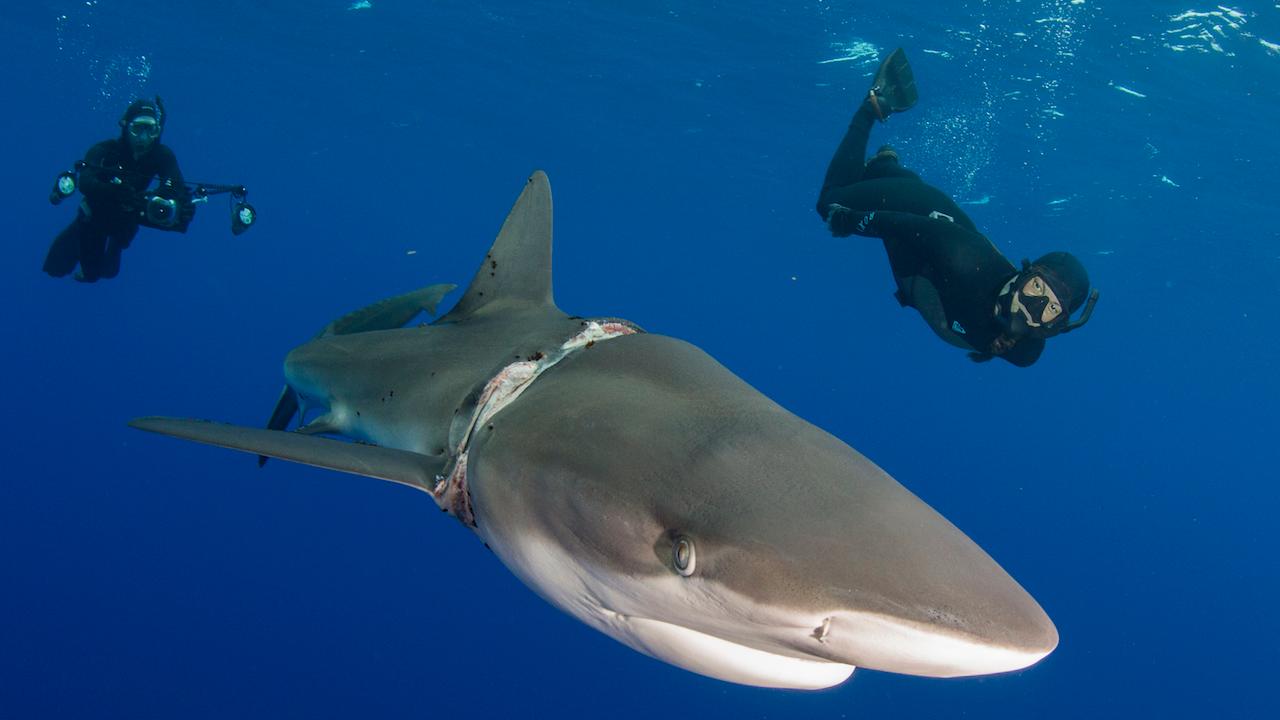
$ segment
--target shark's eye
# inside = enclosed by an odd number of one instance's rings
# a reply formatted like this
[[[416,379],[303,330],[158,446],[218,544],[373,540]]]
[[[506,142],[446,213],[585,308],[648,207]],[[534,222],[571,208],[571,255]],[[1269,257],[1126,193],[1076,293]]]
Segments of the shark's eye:
[[[693,542],[689,537],[680,536],[675,539],[672,548],[672,562],[677,572],[681,575],[687,577],[694,573],[696,565],[696,556]]]

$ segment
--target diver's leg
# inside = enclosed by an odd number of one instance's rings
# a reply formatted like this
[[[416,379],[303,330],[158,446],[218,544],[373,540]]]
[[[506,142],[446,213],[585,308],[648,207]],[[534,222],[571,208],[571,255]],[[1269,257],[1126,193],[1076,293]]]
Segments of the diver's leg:
[[[825,176],[817,205],[817,211],[825,220],[829,213],[829,205],[834,201],[831,197],[833,190],[857,183],[862,180],[866,169],[866,148],[871,128],[877,118],[877,114],[869,102],[864,100],[855,113],[846,133],[830,162]]]
[[[874,156],[867,160],[866,169],[863,175],[863,181],[884,178],[899,178],[923,182],[919,175],[907,169],[902,166],[897,152],[892,146],[884,145],[879,148]]]
[[[100,269],[99,276],[104,279],[112,279],[118,275],[123,251],[129,247],[138,230],[137,224],[110,234],[107,242]]]
[[[834,204],[857,211],[894,211],[926,216],[939,213],[970,232],[978,232],[972,220],[950,196],[920,179],[918,175],[885,158],[873,159],[859,182],[849,185],[825,188],[822,200],[829,206]]]
[[[83,221],[78,214],[68,226],[56,236],[49,249],[43,265],[43,271],[53,277],[63,277],[71,273],[79,261]]]
[[[108,230],[90,222],[85,224],[80,234],[79,255],[80,271],[76,274],[75,279],[82,282],[94,282],[99,279],[104,259],[105,247],[108,241]]]

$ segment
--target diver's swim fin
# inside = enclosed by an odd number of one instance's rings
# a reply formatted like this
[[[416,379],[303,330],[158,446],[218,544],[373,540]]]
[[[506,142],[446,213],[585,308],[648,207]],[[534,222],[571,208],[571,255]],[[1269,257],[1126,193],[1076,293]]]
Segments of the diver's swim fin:
[[[902,112],[914,106],[919,98],[912,69],[902,48],[898,48],[883,61],[876,74],[868,99],[882,122],[891,114]]]

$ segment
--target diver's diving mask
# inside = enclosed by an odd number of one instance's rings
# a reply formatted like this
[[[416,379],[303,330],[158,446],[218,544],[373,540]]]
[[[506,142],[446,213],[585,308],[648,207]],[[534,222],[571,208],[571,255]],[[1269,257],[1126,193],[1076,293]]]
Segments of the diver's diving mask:
[[[159,125],[151,118],[144,116],[133,120],[126,126],[130,137],[136,140],[146,142],[154,141],[159,137],[161,130]]]
[[[1062,316],[1063,308],[1058,296],[1041,275],[1032,274],[1020,285],[1013,288],[1010,303],[1010,312],[1021,315],[1023,323],[1030,328],[1050,327]]]

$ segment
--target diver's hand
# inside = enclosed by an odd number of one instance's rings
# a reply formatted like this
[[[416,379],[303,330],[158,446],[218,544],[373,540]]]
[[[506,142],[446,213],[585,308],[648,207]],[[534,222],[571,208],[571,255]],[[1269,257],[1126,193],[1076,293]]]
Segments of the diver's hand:
[[[843,232],[844,220],[845,216],[850,212],[849,208],[837,203],[833,203],[827,206],[826,222],[832,235],[838,237],[843,237],[852,234],[851,232]]]
[[[827,223],[831,234],[836,237],[846,237],[864,232],[871,218],[875,214],[862,211],[856,211],[837,203],[833,203],[828,206]]]
[[[179,211],[179,217],[178,226],[184,230],[195,216],[196,210],[195,204],[189,198],[183,198],[178,201]]]
[[[176,222],[171,226],[164,229],[174,232],[185,233],[194,217],[196,212],[196,205],[188,198],[177,198],[177,213]]]

